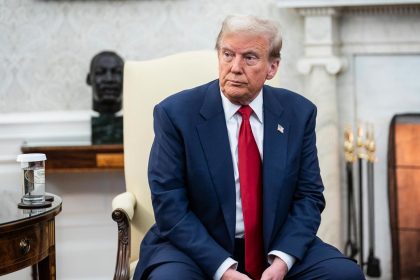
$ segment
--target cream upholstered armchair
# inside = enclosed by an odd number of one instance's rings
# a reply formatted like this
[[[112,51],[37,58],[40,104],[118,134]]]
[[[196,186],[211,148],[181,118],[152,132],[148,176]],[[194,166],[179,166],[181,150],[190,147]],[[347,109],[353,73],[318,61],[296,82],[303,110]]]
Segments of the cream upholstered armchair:
[[[216,51],[196,51],[173,55],[155,60],[134,62],[126,62],[124,68],[123,100],[124,118],[124,157],[126,192],[115,197],[112,203],[113,212],[112,217],[118,224],[118,249],[116,267],[114,279],[127,279],[131,278],[138,259],[139,245],[146,232],[154,222],[154,218],[147,176],[147,167],[149,154],[154,135],[153,130],[153,107],[166,97],[176,92],[202,84],[217,78],[218,74],[217,57]]]
[[[123,107],[124,111],[124,157],[126,192],[115,197],[112,203],[113,212],[112,217],[118,224],[118,249],[116,267],[114,279],[130,279],[137,263],[140,243],[145,234],[154,222],[154,218],[147,176],[147,167],[149,154],[154,135],[153,130],[153,107],[166,97],[176,92],[208,82],[218,77],[217,55],[215,50],[181,53],[158,59],[148,61],[130,62],[125,62],[124,73]],[[278,82],[273,79],[268,83],[276,86]]]

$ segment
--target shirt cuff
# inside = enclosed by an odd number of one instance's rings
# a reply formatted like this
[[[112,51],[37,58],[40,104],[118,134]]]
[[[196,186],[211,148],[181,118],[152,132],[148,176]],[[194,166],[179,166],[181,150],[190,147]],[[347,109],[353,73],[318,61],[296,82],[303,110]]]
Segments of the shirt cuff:
[[[268,260],[269,264],[272,264],[273,261],[275,256],[279,257],[279,258],[285,262],[288,268],[288,271],[290,271],[296,260],[296,258],[288,254],[281,251],[276,250],[272,250],[268,255]]]
[[[230,268],[233,267],[236,271],[238,263],[233,259],[229,257],[222,263],[216,271],[213,277],[214,280],[220,280],[225,272]]]

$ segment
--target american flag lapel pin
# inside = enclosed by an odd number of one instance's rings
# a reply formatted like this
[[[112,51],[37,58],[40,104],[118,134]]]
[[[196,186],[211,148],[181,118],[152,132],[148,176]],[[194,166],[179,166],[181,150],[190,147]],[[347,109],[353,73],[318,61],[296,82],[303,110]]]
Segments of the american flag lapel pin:
[[[278,123],[277,130],[278,131],[281,133],[284,133],[284,127],[279,124]]]

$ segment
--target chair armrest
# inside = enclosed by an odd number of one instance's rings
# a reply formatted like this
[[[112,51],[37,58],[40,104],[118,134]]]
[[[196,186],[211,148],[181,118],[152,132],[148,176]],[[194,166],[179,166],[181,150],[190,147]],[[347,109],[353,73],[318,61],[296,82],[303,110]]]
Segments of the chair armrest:
[[[134,209],[136,204],[136,200],[134,195],[129,192],[125,192],[115,197],[112,202],[112,219],[117,222],[118,228],[118,248],[116,266],[114,277],[114,280],[125,280],[129,279],[130,271],[130,265],[129,261],[131,252],[130,251],[131,241],[131,237],[130,222],[134,214]]]
[[[112,210],[120,209],[124,211],[127,215],[130,221],[131,221],[132,218],[134,214],[134,210],[136,206],[136,199],[134,195],[130,192],[125,192],[118,195],[113,199],[112,204]]]

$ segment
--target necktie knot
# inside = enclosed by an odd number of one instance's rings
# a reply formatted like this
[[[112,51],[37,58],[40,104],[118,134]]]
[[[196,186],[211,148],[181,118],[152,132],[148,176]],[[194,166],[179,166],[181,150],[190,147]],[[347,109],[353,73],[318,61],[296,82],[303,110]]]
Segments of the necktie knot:
[[[253,110],[252,109],[249,105],[243,105],[238,111],[242,116],[242,118],[247,119],[249,119],[251,114],[252,114]]]

